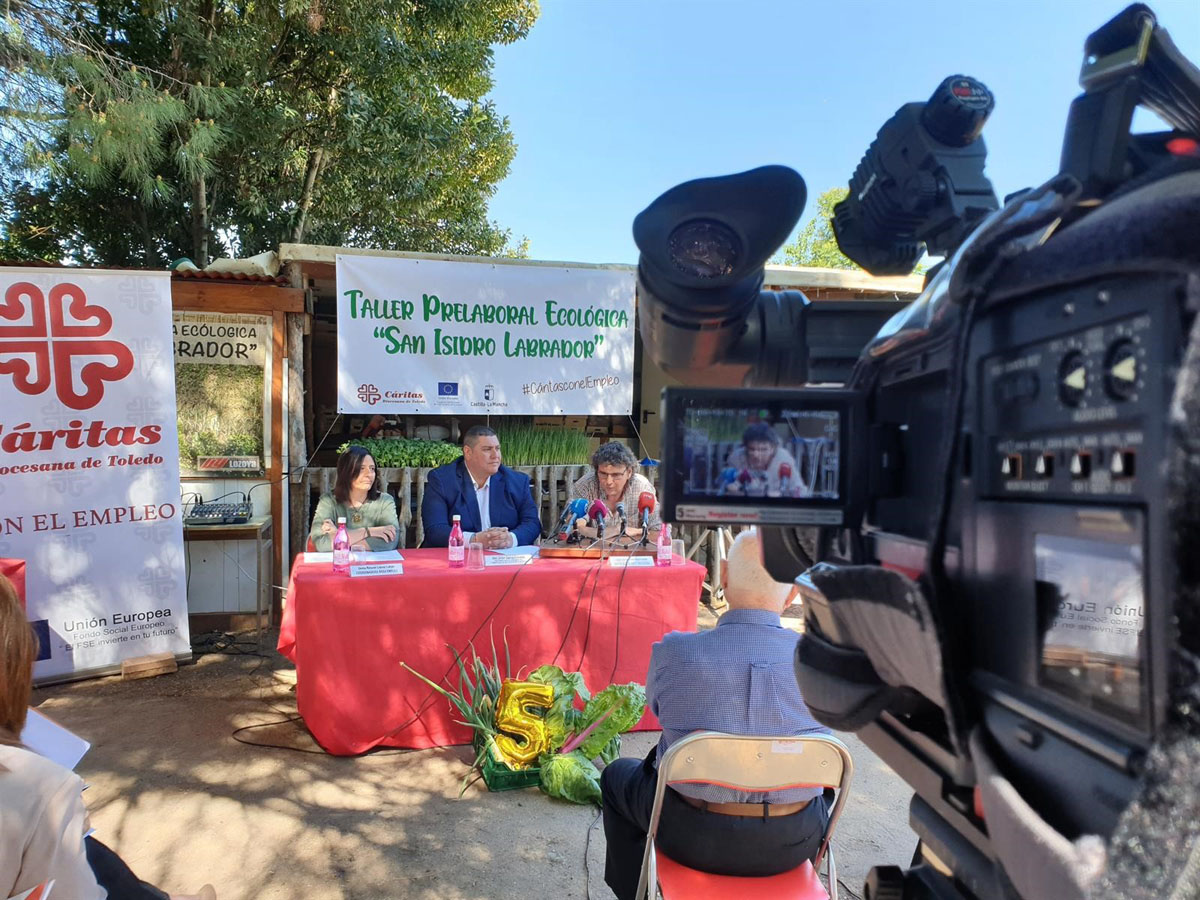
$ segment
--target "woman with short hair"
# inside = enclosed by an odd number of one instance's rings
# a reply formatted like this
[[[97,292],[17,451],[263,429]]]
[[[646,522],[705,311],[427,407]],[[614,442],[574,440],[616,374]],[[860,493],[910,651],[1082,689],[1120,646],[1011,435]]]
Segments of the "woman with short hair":
[[[385,551],[397,548],[400,527],[394,499],[382,490],[375,462],[369,451],[359,445],[351,445],[339,456],[333,490],[322,495],[315,511],[309,537],[316,551],[331,552],[339,516],[345,518],[351,549],[359,551]]]
[[[640,520],[638,514],[638,504],[642,493],[649,493],[655,497],[655,505],[648,522],[649,540],[655,540],[661,524],[655,489],[649,480],[637,472],[638,460],[629,447],[619,441],[611,441],[600,446],[593,454],[591,461],[592,471],[575,482],[572,488],[572,497],[582,497],[590,502],[599,499],[605,504],[609,513],[605,525],[605,537],[616,537],[620,525],[615,511],[618,504],[623,505],[630,532],[640,536]]]

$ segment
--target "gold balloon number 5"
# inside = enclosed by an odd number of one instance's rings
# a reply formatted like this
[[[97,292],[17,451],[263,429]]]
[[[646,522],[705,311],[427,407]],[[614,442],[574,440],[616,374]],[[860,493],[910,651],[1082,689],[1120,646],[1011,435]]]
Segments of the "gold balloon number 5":
[[[498,734],[495,739],[496,748],[513,769],[525,769],[549,748],[550,741],[542,715],[551,705],[553,700],[553,686],[544,684],[506,680],[502,684],[497,701],[495,721]]]

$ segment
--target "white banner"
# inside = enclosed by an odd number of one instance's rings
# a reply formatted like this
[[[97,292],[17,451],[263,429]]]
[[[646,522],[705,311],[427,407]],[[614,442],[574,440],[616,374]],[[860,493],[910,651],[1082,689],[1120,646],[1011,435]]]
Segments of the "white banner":
[[[634,345],[634,273],[626,270],[340,255],[336,259],[338,318],[338,409],[342,413],[467,414],[563,414],[630,415],[632,408]]]
[[[0,268],[0,564],[24,565],[26,610],[43,643],[35,671],[37,680],[109,670],[127,658],[165,651],[186,655],[190,648],[187,624],[173,361],[170,278],[167,273]]]

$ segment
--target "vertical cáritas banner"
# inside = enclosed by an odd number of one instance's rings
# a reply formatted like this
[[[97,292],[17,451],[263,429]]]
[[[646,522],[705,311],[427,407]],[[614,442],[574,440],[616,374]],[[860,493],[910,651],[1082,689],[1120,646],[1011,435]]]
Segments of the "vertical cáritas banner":
[[[164,651],[186,656],[190,652],[180,506],[170,282],[169,274],[38,268],[0,268],[0,559],[24,560],[26,611],[42,641],[34,677],[40,681],[113,671],[124,659]]]

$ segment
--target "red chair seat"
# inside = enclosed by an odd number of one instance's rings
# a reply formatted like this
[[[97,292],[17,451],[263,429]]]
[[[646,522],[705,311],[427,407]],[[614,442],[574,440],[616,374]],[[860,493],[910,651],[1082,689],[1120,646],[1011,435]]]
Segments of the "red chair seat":
[[[796,869],[774,876],[746,877],[716,875],[685,867],[657,851],[656,858],[658,883],[664,900],[732,900],[736,898],[760,897],[775,900],[828,900],[828,895],[808,859]]]

